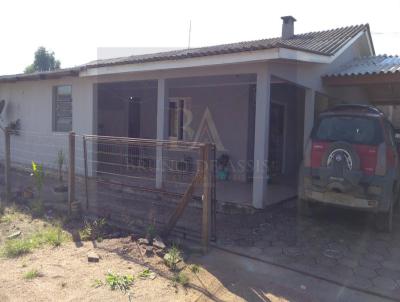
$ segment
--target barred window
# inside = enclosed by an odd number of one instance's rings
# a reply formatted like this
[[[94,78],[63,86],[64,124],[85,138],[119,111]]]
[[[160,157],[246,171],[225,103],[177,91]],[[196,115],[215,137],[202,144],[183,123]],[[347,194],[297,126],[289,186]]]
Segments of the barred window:
[[[67,132],[72,130],[72,86],[68,85],[64,85],[62,86],[58,86],[54,87],[53,92],[53,131],[60,132]]]

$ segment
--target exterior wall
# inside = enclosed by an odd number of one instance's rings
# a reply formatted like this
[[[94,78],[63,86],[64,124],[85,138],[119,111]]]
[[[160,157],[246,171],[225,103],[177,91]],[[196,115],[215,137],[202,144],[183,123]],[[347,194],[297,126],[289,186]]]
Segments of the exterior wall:
[[[93,133],[93,95],[93,91],[91,83],[87,79],[71,78],[64,78],[59,80],[45,81],[21,82],[0,85],[0,99],[6,100],[6,106],[5,111],[2,115],[5,124],[16,119],[20,119],[21,130],[18,136],[13,135],[11,140],[12,156],[12,161],[30,165],[31,161],[34,160],[45,165],[45,166],[55,168],[58,150],[63,150],[64,154],[68,154],[67,141],[67,133],[56,133],[52,131],[53,97],[53,87],[57,85],[72,85],[72,89],[73,131],[80,134],[88,134]],[[83,165],[82,156],[77,157],[77,171],[82,173]],[[83,149],[77,149],[77,153]]]
[[[249,85],[237,85],[233,86],[204,87],[192,88],[171,88],[170,93],[170,97],[191,97],[190,110],[192,114],[192,122],[188,125],[191,129],[188,140],[195,140],[197,136],[199,141],[203,141],[208,138],[198,136],[199,130],[201,133],[200,124],[208,109],[211,114],[212,121],[215,125],[216,131],[221,141],[221,148],[217,152],[217,158],[222,154],[228,154],[232,162],[230,169],[231,173],[231,179],[241,181],[246,181],[246,173],[240,163],[246,161],[248,157],[247,151],[249,91]]]

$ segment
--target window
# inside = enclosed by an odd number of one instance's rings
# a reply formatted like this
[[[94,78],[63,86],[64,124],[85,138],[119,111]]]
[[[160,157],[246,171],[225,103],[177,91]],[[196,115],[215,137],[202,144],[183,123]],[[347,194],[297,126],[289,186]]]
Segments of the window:
[[[183,140],[185,137],[184,132],[185,110],[187,110],[188,102],[188,98],[171,98],[169,101],[169,138],[175,140]]]
[[[68,85],[64,85],[62,86],[58,86],[54,87],[53,92],[53,131],[60,132],[67,132],[72,130],[72,86]]]
[[[335,141],[344,141],[349,143],[371,145],[379,145],[383,140],[383,135],[379,120],[374,118],[350,116],[341,116],[336,116],[322,117],[313,134],[313,138],[318,140]]]

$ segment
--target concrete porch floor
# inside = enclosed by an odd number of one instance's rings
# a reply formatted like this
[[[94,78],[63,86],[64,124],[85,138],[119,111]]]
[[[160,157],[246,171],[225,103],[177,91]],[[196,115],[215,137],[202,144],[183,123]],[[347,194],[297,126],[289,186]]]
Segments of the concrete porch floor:
[[[248,183],[231,181],[217,181],[216,188],[216,197],[218,202],[227,202],[249,206],[253,205],[252,204],[252,183]],[[266,204],[268,205],[273,204],[296,197],[297,193],[297,189],[296,185],[292,184],[267,184],[267,197]]]

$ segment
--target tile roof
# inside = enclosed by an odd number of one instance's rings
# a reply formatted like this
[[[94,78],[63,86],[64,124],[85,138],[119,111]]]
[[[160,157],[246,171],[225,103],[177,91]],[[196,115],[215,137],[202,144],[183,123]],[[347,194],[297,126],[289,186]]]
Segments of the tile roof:
[[[337,71],[333,73],[326,75],[326,77],[354,76],[361,75],[389,74],[394,73],[400,73],[400,57],[396,56],[380,55],[375,56],[365,57],[358,59],[356,59],[349,63],[343,66]]]
[[[183,59],[244,52],[277,48],[283,48],[303,51],[326,56],[332,56],[349,42],[353,38],[361,32],[366,31],[369,35],[369,24],[343,27],[324,31],[297,34],[289,39],[282,39],[281,37],[250,41],[227,44],[212,46],[177,50],[147,54],[116,58],[93,61],[80,66],[52,71],[40,72],[29,74],[5,75],[0,77],[0,82],[11,82],[21,80],[35,80],[47,78],[54,78],[71,75],[79,76],[79,72],[86,69],[105,66],[140,63]]]
[[[359,33],[363,31],[369,31],[369,24],[364,25],[358,25],[339,28],[330,30],[300,34],[294,35],[291,39],[273,38],[243,42],[204,47],[178,50],[148,54],[108,59],[94,61],[87,64],[86,67],[99,67],[113,65],[152,62],[209,56],[214,55],[226,54],[268,49],[277,48],[284,48],[298,50],[328,56],[332,56],[354,37]]]

